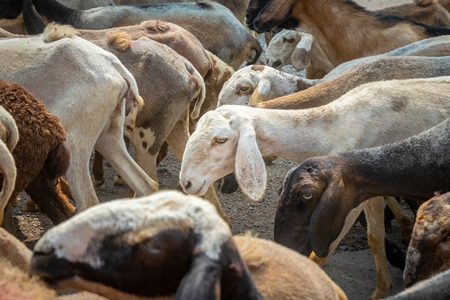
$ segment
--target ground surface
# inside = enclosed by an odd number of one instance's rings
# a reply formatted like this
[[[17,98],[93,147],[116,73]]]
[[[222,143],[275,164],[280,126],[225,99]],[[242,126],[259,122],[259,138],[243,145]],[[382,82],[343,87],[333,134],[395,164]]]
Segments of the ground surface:
[[[373,256],[368,248],[365,230],[360,225],[356,224],[324,267],[325,271],[343,288],[350,300],[357,300],[368,299],[376,285],[376,275]],[[268,166],[268,182],[267,191],[263,200],[257,203],[251,202],[239,191],[229,195],[218,194],[224,209],[231,219],[233,225],[232,229],[233,233],[244,233],[250,230],[260,238],[273,239],[273,223],[276,205],[276,199],[284,177],[288,170],[298,164],[278,158],[272,165]],[[51,227],[51,223],[39,213],[23,213],[20,209],[24,203],[24,199],[17,204],[14,211],[16,215],[15,219],[19,231],[19,237],[31,249],[42,234]],[[158,171],[161,189],[178,189],[178,178],[180,163],[171,153],[159,166]],[[129,188],[113,186],[114,171],[109,167],[104,167],[107,176],[105,184],[97,189],[98,196],[101,202],[124,197]],[[358,0],[358,4],[374,9],[405,3],[413,1],[389,0]],[[395,293],[403,289],[401,270],[391,268],[391,275],[393,279],[393,288],[391,293]],[[399,232],[398,227],[394,221],[394,226],[388,233],[388,237],[394,241],[399,241]]]

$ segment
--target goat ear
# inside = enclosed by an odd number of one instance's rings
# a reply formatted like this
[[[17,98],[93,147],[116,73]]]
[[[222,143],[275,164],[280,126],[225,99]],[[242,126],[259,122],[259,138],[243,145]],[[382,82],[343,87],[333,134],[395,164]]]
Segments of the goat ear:
[[[331,243],[338,237],[343,227],[344,223],[349,211],[348,207],[345,202],[344,195],[344,184],[341,177],[334,177],[330,179],[325,190],[322,194],[311,217],[309,233],[312,249],[316,254],[318,256],[322,258],[328,256]]]
[[[267,78],[262,78],[255,89],[250,98],[249,101],[248,105],[254,105],[261,102],[267,101],[269,96],[269,92],[271,87],[271,83],[269,79]]]
[[[302,38],[301,39],[295,48],[291,56],[291,61],[293,66],[298,70],[302,70],[308,67],[311,63],[311,58],[312,54],[311,51],[313,42],[314,42],[312,37],[308,34],[302,34]]]
[[[251,124],[246,123],[244,120],[239,129],[239,138],[236,152],[235,169],[236,169],[235,174],[239,185],[242,191],[253,200],[259,200],[265,192],[267,179],[266,170],[263,158],[256,141],[256,134]]]
[[[212,260],[201,252],[199,255],[195,256],[192,262],[190,271],[184,277],[179,286],[174,300],[199,300],[220,299],[220,281],[222,270],[220,263]]]

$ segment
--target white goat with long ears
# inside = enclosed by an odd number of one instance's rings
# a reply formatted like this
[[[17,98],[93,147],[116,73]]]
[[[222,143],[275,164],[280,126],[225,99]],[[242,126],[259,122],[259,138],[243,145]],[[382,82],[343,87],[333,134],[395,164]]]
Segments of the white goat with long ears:
[[[329,104],[319,107],[301,110],[267,110],[242,106],[226,105],[207,113],[200,119],[197,128],[188,141],[182,162],[180,174],[180,183],[185,193],[203,195],[214,181],[234,171],[241,189],[250,199],[257,200],[264,195],[266,184],[266,171],[262,156],[276,156],[301,162],[308,157],[338,152],[357,148],[370,147],[396,141],[418,133],[433,126],[450,116],[450,105],[448,101],[450,82],[448,76],[439,78],[383,81],[361,85]],[[383,220],[379,219],[382,209],[382,199],[366,202],[368,221],[373,226],[368,234],[371,247],[374,251],[379,281],[374,296],[379,298],[384,297],[392,284],[385,256],[377,254],[384,253],[383,245],[384,233]],[[352,211],[340,236],[334,241],[329,253],[331,253],[354,222],[364,206],[360,206]]]
[[[238,105],[250,105],[294,93],[307,88],[315,84],[315,80],[309,80],[292,74],[277,70],[268,66],[255,65],[245,67],[235,72],[228,81],[225,82],[219,95],[217,106],[227,105],[231,104]]]

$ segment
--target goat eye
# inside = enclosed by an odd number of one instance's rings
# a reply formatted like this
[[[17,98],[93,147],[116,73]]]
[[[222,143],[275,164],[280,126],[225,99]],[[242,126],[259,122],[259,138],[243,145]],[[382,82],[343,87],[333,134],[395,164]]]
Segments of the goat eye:
[[[214,141],[215,142],[219,144],[225,143],[227,140],[227,138],[215,138]]]
[[[244,92],[247,91],[248,91],[249,87],[247,86],[241,86],[239,89],[239,90]]]
[[[293,43],[294,42],[294,38],[283,38],[283,42],[288,43]]]
[[[301,194],[302,198],[305,200],[309,200],[313,198],[313,190],[309,188],[305,189],[301,192]]]

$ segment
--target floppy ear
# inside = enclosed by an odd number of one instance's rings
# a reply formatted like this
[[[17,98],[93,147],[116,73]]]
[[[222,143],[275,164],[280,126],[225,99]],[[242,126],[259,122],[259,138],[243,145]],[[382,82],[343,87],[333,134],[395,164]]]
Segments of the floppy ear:
[[[291,56],[291,62],[294,67],[298,70],[302,70],[308,67],[311,63],[311,58],[312,54],[311,52],[313,41],[314,43],[312,36],[308,34],[302,34],[302,38],[301,39],[295,48]]]
[[[242,191],[253,200],[259,200],[265,192],[267,179],[266,170],[263,158],[256,141],[256,134],[252,125],[243,120],[240,125],[239,132],[239,138],[236,152],[235,167],[235,176]]]
[[[252,94],[250,99],[248,105],[253,105],[262,102],[267,101],[269,96],[269,92],[271,87],[271,83],[269,79],[267,78],[262,78],[258,84],[258,85]]]
[[[346,205],[344,197],[344,184],[340,176],[331,178],[324,192],[323,192],[311,217],[310,224],[309,233],[312,249],[318,256],[323,258],[328,256],[331,243],[338,237],[343,227],[346,218],[349,212],[353,207]]]
[[[201,300],[220,299],[220,283],[222,268],[218,262],[212,260],[204,254],[201,253],[193,258],[190,271],[185,275],[178,288],[175,296],[175,300]]]

